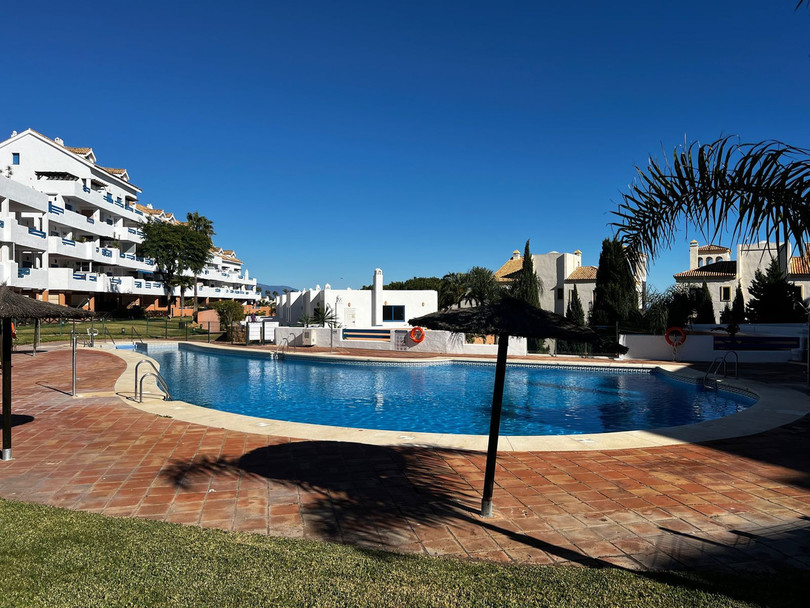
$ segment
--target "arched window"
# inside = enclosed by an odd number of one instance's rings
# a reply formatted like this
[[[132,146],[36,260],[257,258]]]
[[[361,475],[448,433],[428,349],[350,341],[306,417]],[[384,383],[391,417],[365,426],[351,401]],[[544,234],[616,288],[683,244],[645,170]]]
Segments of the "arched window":
[[[702,267],[703,265],[703,259],[704,258],[700,257],[698,259],[698,267]]]
[[[707,265],[713,263],[713,258],[711,257],[707,257],[706,259],[706,263]]]

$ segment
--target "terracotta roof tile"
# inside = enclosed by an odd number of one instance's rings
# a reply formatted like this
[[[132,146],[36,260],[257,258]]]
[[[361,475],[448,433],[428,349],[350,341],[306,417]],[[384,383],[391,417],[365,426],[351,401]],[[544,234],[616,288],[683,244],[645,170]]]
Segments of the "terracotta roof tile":
[[[98,167],[109,173],[113,175],[119,176],[127,173],[126,169],[116,168]]]
[[[83,155],[85,155],[93,151],[91,148],[83,147],[77,147],[63,146],[68,150],[76,154]]]
[[[514,279],[513,275],[522,269],[523,262],[522,258],[517,259],[511,258],[503,266],[493,274],[498,282],[505,283],[509,282]]]
[[[730,253],[731,250],[729,248],[712,244],[708,244],[710,245],[705,245],[698,248],[698,253],[702,254],[715,253]]]
[[[810,259],[807,255],[800,257],[791,257],[790,262],[790,268],[789,273],[792,275],[810,275]]]
[[[581,281],[595,281],[598,268],[595,266],[580,266],[573,271],[565,280],[566,282]]]
[[[675,279],[688,278],[732,278],[736,276],[737,268],[737,261],[722,261],[706,265],[702,267],[679,273],[673,275]]]

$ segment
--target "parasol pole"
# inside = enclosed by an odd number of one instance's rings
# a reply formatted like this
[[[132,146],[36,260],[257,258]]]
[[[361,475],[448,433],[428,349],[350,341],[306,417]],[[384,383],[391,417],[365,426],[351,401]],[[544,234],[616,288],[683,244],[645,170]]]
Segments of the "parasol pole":
[[[12,460],[11,419],[11,379],[12,371],[11,367],[12,339],[12,321],[10,317],[2,318],[2,460]]]
[[[502,407],[509,336],[503,333],[499,337],[494,388],[487,456],[481,510],[481,516],[487,518],[492,517],[492,501],[499,435],[499,431]]]

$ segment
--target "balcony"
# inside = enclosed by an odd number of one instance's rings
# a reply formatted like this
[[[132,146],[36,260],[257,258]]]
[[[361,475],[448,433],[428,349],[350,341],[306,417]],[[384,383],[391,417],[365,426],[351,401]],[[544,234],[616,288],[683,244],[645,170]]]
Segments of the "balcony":
[[[58,206],[53,203],[49,203],[48,217],[50,224],[57,224],[87,232],[104,237],[113,238],[113,227],[103,222],[96,222],[93,218],[89,218],[79,213]]]
[[[58,290],[88,292],[105,292],[105,287],[102,279],[103,275],[95,273],[75,271],[69,268],[47,268],[48,288],[51,290]]]
[[[47,235],[42,231],[19,224],[15,218],[7,216],[2,218],[3,226],[0,230],[3,242],[14,241],[18,247],[24,247],[45,251],[48,245]]]
[[[45,289],[48,285],[48,273],[47,269],[22,268],[15,262],[10,262],[9,284],[15,287],[26,289]]]
[[[137,210],[134,206],[130,205],[119,197],[113,197],[111,193],[103,193],[84,186],[79,182],[53,182],[55,185],[53,189],[64,197],[83,201],[125,217],[138,221],[143,221],[143,213]]]
[[[81,243],[74,240],[55,236],[48,237],[48,252],[70,257],[85,260],[89,260],[93,259],[92,253],[95,246],[93,243]]]

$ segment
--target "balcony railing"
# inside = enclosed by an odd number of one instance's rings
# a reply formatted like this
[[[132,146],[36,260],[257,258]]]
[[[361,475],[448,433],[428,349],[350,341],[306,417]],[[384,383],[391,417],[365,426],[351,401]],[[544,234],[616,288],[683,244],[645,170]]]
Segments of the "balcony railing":
[[[46,233],[42,231],[32,228],[28,227],[28,233],[34,236],[36,236],[42,238],[46,238]]]

